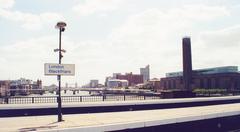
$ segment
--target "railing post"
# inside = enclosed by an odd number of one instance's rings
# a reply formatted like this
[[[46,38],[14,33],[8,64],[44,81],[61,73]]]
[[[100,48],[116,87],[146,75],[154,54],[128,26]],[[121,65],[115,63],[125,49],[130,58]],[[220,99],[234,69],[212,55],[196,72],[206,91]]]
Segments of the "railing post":
[[[126,96],[124,92],[124,102],[126,100]]]
[[[144,93],[144,100],[146,100],[146,95]]]
[[[34,97],[32,97],[32,103],[34,103]]]
[[[80,102],[82,102],[82,96],[80,96]]]
[[[9,102],[9,98],[7,96],[5,99],[5,103],[8,104]]]
[[[106,98],[106,95],[104,93],[103,96],[103,102]]]

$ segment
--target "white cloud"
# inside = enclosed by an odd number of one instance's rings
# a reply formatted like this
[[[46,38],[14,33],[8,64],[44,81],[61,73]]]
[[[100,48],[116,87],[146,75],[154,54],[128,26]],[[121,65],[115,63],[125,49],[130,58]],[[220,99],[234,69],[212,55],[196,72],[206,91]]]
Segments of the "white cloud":
[[[44,25],[44,24],[48,24],[50,23],[54,24],[58,21],[63,20],[65,19],[60,15],[56,13],[43,13],[36,15],[37,14],[25,13],[19,11],[15,11],[0,9],[0,17],[2,17],[8,20],[10,20],[19,23],[20,26],[21,24],[21,27],[31,30],[41,29]]]
[[[4,46],[2,46],[1,50],[0,50],[3,55],[4,53],[4,58],[13,62],[20,63],[22,62],[37,61],[41,55],[42,58],[48,58],[48,56],[46,53],[50,51],[50,50],[53,51],[54,45],[55,42],[57,45],[57,40],[56,38],[54,42],[54,37],[52,36],[48,37],[34,38],[28,40],[15,42],[15,43]]]
[[[240,64],[240,60],[236,58],[240,55],[239,53],[240,45],[240,37],[239,39],[240,33],[240,25],[235,25],[237,26],[227,27],[221,29],[209,31],[203,31],[199,36],[199,37],[198,41],[194,44],[199,45],[200,45],[198,49],[194,49],[193,56],[195,60],[195,64],[200,68],[206,67],[206,65],[209,67],[223,66],[234,65],[238,65]]]
[[[202,41],[206,46],[211,47],[218,47],[218,49],[231,47],[235,47],[240,45],[240,25],[236,25],[238,26],[229,27],[224,29],[212,31],[210,31],[202,33],[201,38]]]
[[[14,4],[14,0],[1,0],[0,3],[0,17],[4,18],[8,20],[16,22],[19,25],[24,28],[31,30],[41,29],[44,25],[45,24],[55,24],[57,21],[64,20],[64,17],[57,13],[48,12],[37,14],[27,13],[19,11],[17,11],[10,8],[12,8]]]
[[[145,10],[145,11],[135,15],[129,17],[121,27],[115,28],[109,38],[114,44],[118,45],[123,45],[129,48],[130,47],[134,48],[135,50],[139,50],[149,52],[163,52],[161,53],[172,51],[171,49],[179,49],[178,45],[180,42],[182,37],[186,35],[192,35],[193,31],[194,24],[199,24],[206,21],[210,21],[214,19],[228,15],[229,13],[224,7],[206,6],[201,5],[197,6],[196,5],[192,6],[186,6],[182,8],[168,9],[170,10],[151,9]],[[143,46],[145,50],[141,50]]]
[[[118,9],[120,6],[124,1],[125,0],[87,0],[83,3],[80,3],[72,8],[73,10],[74,11],[78,13],[80,15],[85,16],[93,14],[97,12],[101,12],[112,11]]]
[[[1,74],[0,79],[16,79],[21,77],[30,78],[34,80],[39,78],[43,80],[44,85],[48,85],[52,83],[56,83],[56,77],[44,76],[43,67],[44,63],[58,63],[58,54],[53,52],[53,48],[54,49],[58,48],[58,35],[52,36],[45,36],[37,38],[33,38],[21,41],[16,42],[2,47],[0,51],[2,57],[0,60],[4,65],[1,65],[0,72]],[[109,68],[111,73],[116,69],[110,64],[117,63],[122,59],[117,55],[113,55],[116,50],[114,47],[109,46],[105,46],[100,42],[92,41],[78,42],[74,42],[68,37],[64,34],[62,42],[62,48],[67,51],[62,59],[62,63],[75,64],[76,66],[76,75],[73,77],[63,77],[63,82],[73,83],[77,82],[82,85],[88,82],[92,78],[103,79],[108,75]],[[108,52],[106,51],[111,50]]]
[[[221,6],[215,6],[197,5],[187,5],[182,8],[178,8],[170,10],[168,14],[172,16],[179,17],[179,18],[184,17],[186,19],[201,21],[206,20],[212,20],[219,17],[230,15],[230,12],[225,8],[227,7]]]
[[[14,0],[0,0],[0,9],[3,8],[7,9],[8,8],[12,8],[15,2]]]
[[[181,37],[187,35],[199,35],[199,30],[196,29],[194,25],[212,21],[230,14],[226,8],[217,6],[206,6],[201,5],[197,6],[186,6],[181,8],[162,10],[155,8],[146,10],[137,14],[128,17],[126,21],[119,27],[115,28],[106,40],[96,41],[84,41],[73,42],[71,38],[64,35],[63,48],[67,50],[67,52],[64,56],[63,61],[65,63],[76,63],[76,76],[72,78],[64,78],[70,82],[74,83],[75,81],[79,84],[87,83],[91,79],[101,79],[102,82],[105,76],[110,75],[114,72],[130,72],[139,73],[139,68],[144,66],[150,63],[151,69],[151,77],[159,77],[164,76],[165,72],[180,70],[182,69],[181,50]],[[52,36],[50,37],[43,37],[36,39],[30,39],[25,41],[17,42],[14,45],[6,47],[0,49],[1,56],[5,56],[0,61],[3,62],[9,60],[5,66],[1,66],[0,71],[2,73],[7,77],[12,76],[2,70],[3,67],[13,69],[11,72],[16,74],[17,77],[26,77],[33,78],[40,75],[45,84],[56,83],[56,78],[43,76],[43,63],[48,62],[57,62],[57,56],[52,50],[57,47],[57,36]],[[36,23],[44,19],[44,21],[49,20],[52,16],[51,14],[42,14],[38,15],[30,14],[26,15],[25,13],[15,11],[10,13],[6,16],[15,21],[20,21],[22,26],[28,23]],[[109,11],[117,8],[117,6],[109,8],[98,7],[92,6],[95,4],[87,4],[88,6],[77,8],[84,11],[84,13],[80,15],[89,15],[98,12],[105,11]],[[200,53],[199,56],[204,55],[204,49],[198,49]],[[17,16],[23,16],[30,21],[28,22]],[[208,62],[203,60],[197,60],[197,62],[203,61],[203,63]],[[215,56],[216,62],[220,60]],[[193,39],[193,45],[196,43]],[[98,1],[95,5],[99,5]],[[15,68],[16,64],[19,68]],[[192,34],[185,34],[189,32]],[[93,11],[87,11],[91,9]],[[52,17],[57,17],[57,15]]]
[[[164,71],[174,71],[182,69],[181,48],[181,41],[182,37],[188,35],[196,39],[198,34],[199,36],[198,30],[195,25],[196,25],[216,20],[216,19],[230,15],[227,9],[223,7],[217,6],[193,5],[195,6],[185,6],[181,8],[170,9],[166,10],[154,9],[148,9],[138,14],[129,17],[122,26],[114,29],[112,33],[109,37],[109,41],[114,45],[120,49],[124,51],[124,57],[129,58],[133,61],[129,66],[134,64],[136,68],[138,65],[144,65],[145,62],[158,67],[152,67],[152,76],[164,76]],[[205,51],[201,51],[203,55]],[[193,43],[195,42],[193,39]]]
[[[182,69],[181,46],[181,40],[183,36],[188,35],[194,38],[198,38],[199,32],[195,27],[195,25],[205,23],[211,21],[230,15],[230,12],[225,7],[217,6],[193,5],[195,6],[185,6],[181,8],[174,9],[162,10],[155,8],[146,10],[137,14],[128,17],[128,18],[121,26],[114,29],[107,39],[102,42],[95,42],[95,45],[85,51],[85,56],[81,57],[91,59],[91,63],[87,63],[93,65],[101,60],[106,66],[111,65],[113,67],[104,67],[101,69],[101,73],[124,72],[132,71],[138,73],[138,68],[148,64],[152,65],[151,72],[152,77],[157,77],[164,76],[166,72],[174,71]],[[204,49],[198,48],[200,55],[204,55]],[[195,48],[200,46],[195,46],[195,39],[192,40],[194,49]],[[216,58],[216,62],[220,62],[222,61]],[[99,73],[94,70],[97,75]],[[202,61],[204,64],[206,61]],[[221,63],[216,63],[220,65]]]
[[[42,79],[44,83],[44,85],[47,85],[52,83],[56,83],[56,77],[50,77],[44,76],[43,67],[45,62],[46,63],[57,63],[58,61],[58,54],[52,50],[58,48],[58,37],[57,35],[55,36],[45,36],[37,38],[33,38],[26,40],[15,42],[15,43],[4,46],[0,49],[1,57],[0,62],[3,62],[0,69],[1,74],[0,79],[17,79],[21,77],[29,78],[34,80],[38,79]],[[72,51],[65,47],[74,47],[75,43],[71,42],[65,35],[63,38],[63,43],[62,47],[66,49],[67,51],[66,55],[64,55],[63,62],[65,62],[65,60],[70,60],[71,57],[77,55],[71,55]],[[70,79],[74,84],[74,79],[76,78],[71,78],[71,77],[67,79]],[[70,61],[70,63],[74,63],[72,62]]]

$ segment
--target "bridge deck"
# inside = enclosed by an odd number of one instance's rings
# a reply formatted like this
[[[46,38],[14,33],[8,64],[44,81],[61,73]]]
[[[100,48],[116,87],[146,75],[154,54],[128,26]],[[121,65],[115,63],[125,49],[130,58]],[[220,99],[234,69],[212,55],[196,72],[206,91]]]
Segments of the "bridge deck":
[[[63,118],[65,121],[60,123],[56,122],[57,118],[57,115],[45,116],[19,117],[7,118],[0,118],[0,131],[35,131],[45,130],[48,131],[70,131],[68,130],[77,131],[92,131],[90,132],[99,131],[107,131],[120,130],[132,128],[138,128],[152,126],[185,122],[192,121],[208,119],[223,117],[229,116],[240,115],[240,103],[234,104],[217,105],[209,106],[194,107],[182,108],[169,109],[155,110],[138,111],[124,112],[101,113],[93,114],[78,114],[64,115]]]

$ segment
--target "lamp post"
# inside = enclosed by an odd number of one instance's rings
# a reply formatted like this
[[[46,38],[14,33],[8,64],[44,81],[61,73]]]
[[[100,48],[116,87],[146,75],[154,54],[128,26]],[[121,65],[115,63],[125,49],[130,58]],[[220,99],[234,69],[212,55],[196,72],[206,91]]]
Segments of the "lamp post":
[[[63,52],[67,52],[63,49],[61,49],[61,38],[62,32],[64,32],[66,25],[66,23],[64,22],[58,22],[56,26],[54,27],[58,29],[59,29],[59,49],[54,49],[54,52],[59,52],[59,64],[61,64],[61,60],[63,56],[62,53]],[[61,92],[61,75],[57,75],[57,77],[59,84],[58,95],[57,99],[58,105],[58,122],[59,122],[63,121],[62,116],[62,107]]]

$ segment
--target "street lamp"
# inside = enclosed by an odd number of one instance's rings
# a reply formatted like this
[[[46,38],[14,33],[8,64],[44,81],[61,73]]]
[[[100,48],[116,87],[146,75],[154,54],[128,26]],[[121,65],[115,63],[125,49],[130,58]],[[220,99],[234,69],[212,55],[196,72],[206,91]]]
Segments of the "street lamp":
[[[63,49],[61,49],[61,35],[63,31],[64,33],[65,29],[65,28],[67,24],[64,22],[58,22],[56,26],[54,27],[58,29],[59,29],[59,49],[54,49],[54,52],[59,52],[59,64],[61,64],[61,60],[63,56],[62,53],[63,51],[64,53],[67,52]],[[61,75],[57,75],[57,77],[59,84],[58,95],[57,99],[58,105],[58,122],[59,122],[63,121],[62,116],[62,108],[61,93]]]

